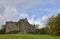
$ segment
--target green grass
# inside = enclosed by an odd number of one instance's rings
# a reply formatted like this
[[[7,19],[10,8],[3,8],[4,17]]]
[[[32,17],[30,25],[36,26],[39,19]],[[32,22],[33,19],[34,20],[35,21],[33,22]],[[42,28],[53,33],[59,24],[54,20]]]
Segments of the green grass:
[[[56,36],[44,35],[39,35],[27,34],[7,34],[5,35],[0,35],[0,39],[60,39],[60,36]]]

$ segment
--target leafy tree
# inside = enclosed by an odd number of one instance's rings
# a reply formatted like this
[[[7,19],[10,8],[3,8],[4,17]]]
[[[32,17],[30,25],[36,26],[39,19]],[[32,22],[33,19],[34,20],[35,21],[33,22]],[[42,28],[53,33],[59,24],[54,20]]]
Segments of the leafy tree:
[[[52,35],[60,35],[60,14],[56,15],[58,16],[53,16],[50,18],[49,18],[47,23],[48,29],[48,33]]]
[[[0,29],[0,34],[5,34],[5,26],[1,26],[3,27]]]

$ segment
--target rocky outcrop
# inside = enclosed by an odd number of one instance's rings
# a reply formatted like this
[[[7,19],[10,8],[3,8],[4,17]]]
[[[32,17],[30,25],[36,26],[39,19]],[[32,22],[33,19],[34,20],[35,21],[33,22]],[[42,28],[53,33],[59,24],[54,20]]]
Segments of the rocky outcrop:
[[[13,21],[6,22],[5,27],[6,31],[5,29],[5,33],[11,34],[14,33],[12,34],[19,33],[25,33],[34,32],[35,30],[35,25],[28,24],[30,23],[28,22],[27,18],[24,19],[21,19],[17,22],[11,22]]]

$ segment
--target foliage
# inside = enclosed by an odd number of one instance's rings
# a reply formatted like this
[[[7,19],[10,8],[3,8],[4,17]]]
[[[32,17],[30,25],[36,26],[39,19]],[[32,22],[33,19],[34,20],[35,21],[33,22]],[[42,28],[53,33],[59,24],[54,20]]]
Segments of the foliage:
[[[5,34],[5,29],[3,28],[0,29],[0,34]]]
[[[58,16],[53,16],[50,18],[49,18],[47,23],[48,29],[48,33],[52,35],[60,35],[60,14],[56,15]]]

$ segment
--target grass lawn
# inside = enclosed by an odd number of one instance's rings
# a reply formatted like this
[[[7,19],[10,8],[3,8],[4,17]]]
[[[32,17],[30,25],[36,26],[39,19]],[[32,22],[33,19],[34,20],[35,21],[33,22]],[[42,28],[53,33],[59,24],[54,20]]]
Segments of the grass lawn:
[[[7,34],[5,35],[0,35],[0,39],[60,39],[60,36],[55,36],[43,35],[39,35],[27,34]]]

